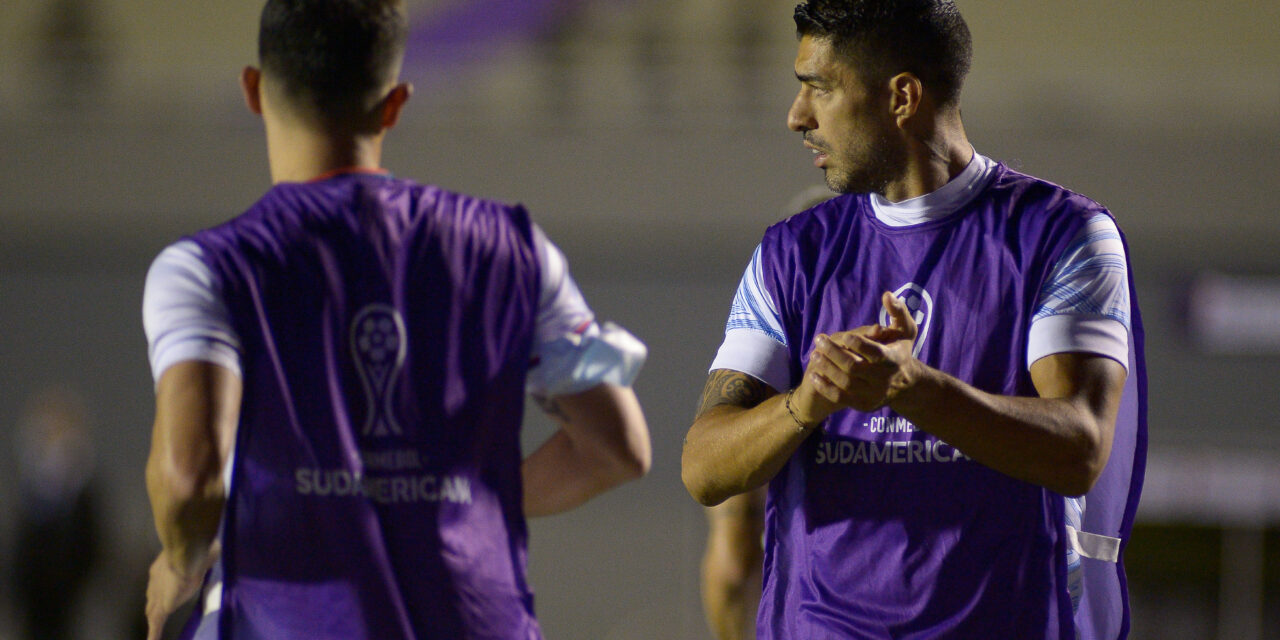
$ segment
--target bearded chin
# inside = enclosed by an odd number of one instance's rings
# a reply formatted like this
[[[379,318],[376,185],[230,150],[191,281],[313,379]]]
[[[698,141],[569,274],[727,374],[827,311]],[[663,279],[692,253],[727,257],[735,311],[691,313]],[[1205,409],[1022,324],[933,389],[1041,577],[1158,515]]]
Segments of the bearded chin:
[[[886,134],[876,138],[870,146],[853,155],[851,161],[846,163],[848,170],[841,172],[834,172],[829,169],[824,169],[824,179],[830,189],[840,193],[878,193],[883,195],[889,183],[905,176],[907,165],[906,151]]]
[[[824,177],[827,187],[838,193],[878,193],[883,194],[891,178],[879,174],[879,172],[862,171],[855,174],[835,175],[828,171]]]

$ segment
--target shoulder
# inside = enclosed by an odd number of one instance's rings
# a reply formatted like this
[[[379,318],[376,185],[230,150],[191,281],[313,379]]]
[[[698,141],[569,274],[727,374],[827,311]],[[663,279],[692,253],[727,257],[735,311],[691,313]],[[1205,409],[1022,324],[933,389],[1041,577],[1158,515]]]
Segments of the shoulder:
[[[532,219],[526,208],[522,204],[469,194],[433,185],[421,185],[410,182],[416,205],[413,213],[423,222],[431,222],[468,235],[482,238],[487,235],[500,234],[506,229],[520,237],[529,245],[535,242]]]
[[[988,191],[993,197],[1006,203],[1014,214],[1036,218],[1059,219],[1063,221],[1083,225],[1099,214],[1112,215],[1103,205],[1093,199],[1059,184],[1014,170],[1000,162],[996,168],[997,174]]]
[[[182,241],[202,248],[205,260],[212,260],[225,251],[241,247],[248,241],[260,243],[266,238],[279,235],[296,217],[288,212],[304,208],[301,204],[308,201],[303,194],[308,192],[305,184],[275,184],[246,209],[220,223],[197,231],[185,237]],[[308,209],[312,211],[319,210],[313,198]]]
[[[786,218],[767,228],[761,243],[762,252],[767,255],[777,252],[796,251],[805,252],[821,247],[834,236],[844,236],[857,226],[857,222],[864,217],[869,206],[866,194],[845,194],[830,199]]]
[[[453,190],[436,185],[418,183],[408,180],[397,181],[398,188],[412,193],[415,199],[419,204],[442,213],[449,214],[483,216],[499,216],[528,215],[523,205]]]
[[[794,214],[772,225],[767,229],[766,234],[801,234],[813,229],[829,228],[861,212],[867,203],[867,194],[842,194],[819,203],[807,209]]]
[[[194,276],[196,280],[208,280],[208,267],[204,261],[204,252],[201,246],[189,239],[182,239],[164,248],[153,260],[148,270],[146,285],[148,290],[178,280],[190,279]]]

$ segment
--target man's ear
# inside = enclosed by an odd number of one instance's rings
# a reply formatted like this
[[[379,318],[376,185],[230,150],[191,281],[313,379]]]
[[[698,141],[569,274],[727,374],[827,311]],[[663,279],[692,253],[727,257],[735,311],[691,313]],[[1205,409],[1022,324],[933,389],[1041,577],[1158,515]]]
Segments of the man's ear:
[[[890,104],[890,111],[900,127],[905,125],[906,121],[910,119],[920,110],[923,99],[923,87],[919,78],[910,72],[903,72],[889,78]]]
[[[412,85],[408,83],[399,83],[390,90],[382,102],[381,125],[382,129],[390,129],[397,123],[402,109],[412,95],[413,91]]]
[[[261,70],[252,66],[247,66],[242,69],[239,81],[246,103],[247,108],[253,113],[258,115],[262,115],[261,86]]]

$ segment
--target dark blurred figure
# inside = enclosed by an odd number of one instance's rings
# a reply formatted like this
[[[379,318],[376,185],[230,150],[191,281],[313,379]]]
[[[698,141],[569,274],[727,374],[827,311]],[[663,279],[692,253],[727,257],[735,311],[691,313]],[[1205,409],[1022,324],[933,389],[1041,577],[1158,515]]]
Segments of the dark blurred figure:
[[[45,87],[44,102],[47,107],[65,110],[76,110],[98,106],[98,98],[103,88],[108,64],[107,40],[100,17],[89,0],[54,0],[47,3],[41,29],[42,38],[41,57],[47,83]]]
[[[34,397],[28,404],[20,423],[18,436],[19,502],[14,553],[14,596],[25,637],[34,640],[59,640],[71,637],[75,612],[98,556],[100,532],[93,478],[93,448],[87,425],[87,414],[80,397],[64,389],[49,389]]]

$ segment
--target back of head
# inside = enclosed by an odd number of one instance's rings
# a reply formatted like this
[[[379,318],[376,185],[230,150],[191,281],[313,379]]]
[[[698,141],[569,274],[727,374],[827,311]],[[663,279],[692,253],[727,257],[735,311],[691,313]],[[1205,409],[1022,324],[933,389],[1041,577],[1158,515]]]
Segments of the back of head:
[[[261,15],[259,38],[259,58],[264,74],[282,89],[291,106],[328,127],[347,126],[363,128],[369,123],[384,92],[398,78],[408,33],[403,0],[268,0]]]
[[[834,49],[859,70],[864,82],[877,85],[897,73],[909,72],[919,77],[927,92],[932,92],[939,105],[957,105],[963,81],[969,69],[972,55],[971,35],[953,0],[808,0],[796,7],[794,16],[798,35],[830,40]]]

